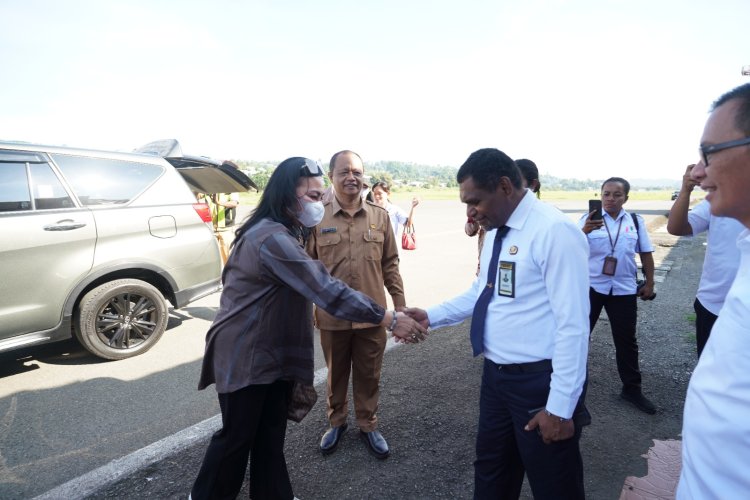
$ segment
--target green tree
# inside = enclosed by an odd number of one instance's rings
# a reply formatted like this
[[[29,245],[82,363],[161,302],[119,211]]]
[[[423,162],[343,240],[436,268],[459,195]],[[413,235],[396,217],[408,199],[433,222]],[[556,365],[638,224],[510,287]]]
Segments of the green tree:
[[[371,186],[378,182],[386,182],[389,186],[393,186],[393,178],[390,173],[385,171],[379,170],[378,171],[374,171],[370,173],[370,184]]]

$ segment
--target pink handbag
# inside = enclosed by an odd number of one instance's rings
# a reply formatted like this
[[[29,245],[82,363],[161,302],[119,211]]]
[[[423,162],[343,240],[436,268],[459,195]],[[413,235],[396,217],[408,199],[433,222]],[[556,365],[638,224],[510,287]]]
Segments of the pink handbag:
[[[414,229],[414,226],[410,224],[410,225],[404,227],[402,235],[402,248],[405,250],[414,250],[417,248],[416,237]]]

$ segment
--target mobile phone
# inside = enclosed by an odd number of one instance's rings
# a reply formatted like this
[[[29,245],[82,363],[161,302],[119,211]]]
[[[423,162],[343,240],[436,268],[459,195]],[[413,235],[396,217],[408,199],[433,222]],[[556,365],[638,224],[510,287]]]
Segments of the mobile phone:
[[[637,292],[639,292],[641,288],[645,285],[645,280],[640,279],[636,281],[637,288]],[[645,301],[648,300],[654,300],[656,296],[656,292],[653,292],[651,296],[647,297],[642,297],[641,299]]]
[[[602,214],[602,204],[601,200],[597,199],[592,199],[588,201],[588,212],[597,211],[591,216],[591,220],[602,220],[603,215]]]

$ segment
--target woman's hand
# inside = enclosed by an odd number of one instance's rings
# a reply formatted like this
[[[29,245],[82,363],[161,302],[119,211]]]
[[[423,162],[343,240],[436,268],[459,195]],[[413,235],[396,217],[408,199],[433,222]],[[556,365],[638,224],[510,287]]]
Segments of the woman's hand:
[[[422,325],[402,312],[396,313],[397,322],[392,332],[397,342],[410,343],[417,343],[426,339],[428,332]]]

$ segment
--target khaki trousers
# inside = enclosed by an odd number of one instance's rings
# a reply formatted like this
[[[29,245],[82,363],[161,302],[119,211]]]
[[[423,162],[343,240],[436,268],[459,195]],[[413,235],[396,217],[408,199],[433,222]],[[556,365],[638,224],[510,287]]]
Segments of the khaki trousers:
[[[322,349],[328,370],[327,388],[328,392],[327,405],[328,409],[327,413],[331,426],[341,426],[348,420],[348,389],[350,372],[352,376],[352,389],[356,420],[361,431],[368,432],[374,431],[377,426],[377,412],[379,396],[379,384],[383,358],[387,337],[384,326],[354,330],[320,330],[320,336]]]

